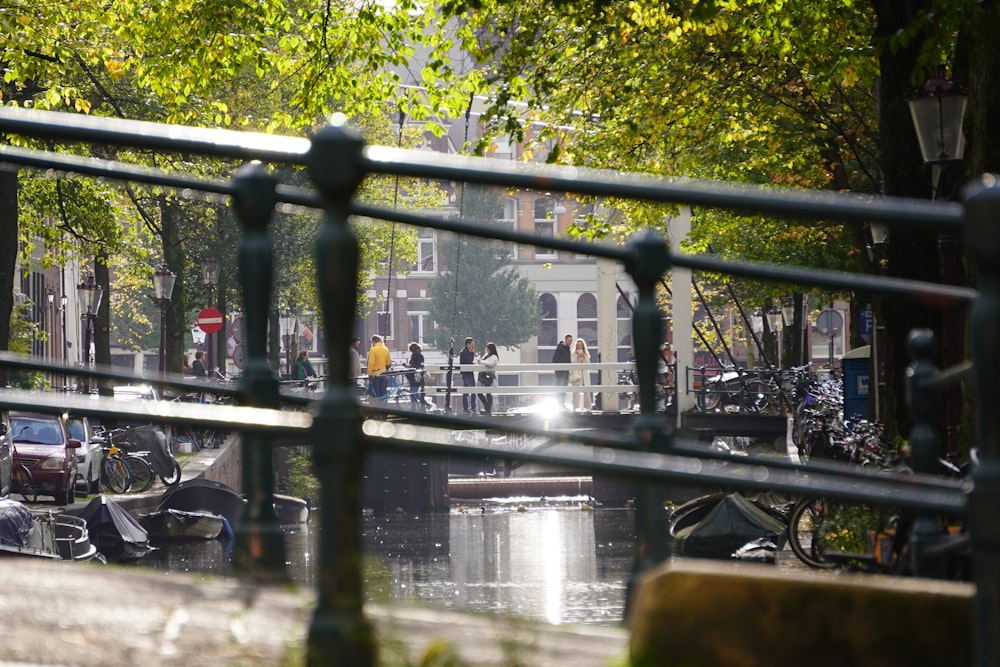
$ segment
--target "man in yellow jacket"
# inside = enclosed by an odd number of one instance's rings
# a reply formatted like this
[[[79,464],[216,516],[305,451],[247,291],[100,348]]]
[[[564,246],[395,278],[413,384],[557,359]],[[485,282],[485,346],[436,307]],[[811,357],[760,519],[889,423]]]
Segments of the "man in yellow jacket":
[[[391,364],[391,353],[383,343],[381,336],[373,335],[371,339],[371,346],[367,360],[367,369],[372,393],[379,399],[385,399],[387,391],[387,378],[381,374],[388,370]]]

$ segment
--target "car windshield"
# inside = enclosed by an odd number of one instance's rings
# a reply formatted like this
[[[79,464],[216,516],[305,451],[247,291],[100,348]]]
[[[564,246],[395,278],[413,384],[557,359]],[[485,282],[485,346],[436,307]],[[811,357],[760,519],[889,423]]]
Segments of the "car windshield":
[[[57,445],[64,444],[60,428],[56,422],[49,420],[17,418],[12,418],[11,423],[14,443]]]
[[[70,437],[85,442],[87,439],[85,433],[84,425],[82,419],[70,419],[68,422]]]

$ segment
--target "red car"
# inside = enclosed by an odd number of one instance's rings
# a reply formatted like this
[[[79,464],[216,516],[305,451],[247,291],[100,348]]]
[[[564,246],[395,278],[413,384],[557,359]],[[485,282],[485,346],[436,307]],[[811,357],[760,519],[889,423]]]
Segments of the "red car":
[[[36,413],[22,413],[10,412],[10,434],[15,450],[15,462],[23,463],[31,472],[36,490],[39,494],[53,496],[57,505],[65,505],[75,502],[75,484],[77,473],[75,450],[82,446],[79,440],[71,438],[65,421],[61,416]]]

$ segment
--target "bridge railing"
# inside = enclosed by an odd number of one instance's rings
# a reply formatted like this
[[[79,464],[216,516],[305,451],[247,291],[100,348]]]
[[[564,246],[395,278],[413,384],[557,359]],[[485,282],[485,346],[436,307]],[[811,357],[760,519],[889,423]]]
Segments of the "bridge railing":
[[[297,438],[311,442],[322,489],[318,502],[323,506],[316,607],[307,640],[309,664],[373,665],[375,660],[372,630],[364,615],[360,565],[361,468],[366,452],[373,448],[454,456],[489,456],[485,448],[446,437],[453,429],[482,428],[483,419],[360,406],[349,371],[348,352],[357,296],[358,244],[350,224],[354,215],[609,259],[622,263],[639,290],[631,321],[640,409],[632,433],[563,434],[526,423],[510,431],[565,441],[566,445],[541,452],[511,452],[512,459],[557,462],[629,476],[636,480],[636,576],[667,557],[667,534],[660,487],[665,482],[814,495],[966,516],[972,544],[977,591],[976,641],[977,665],[1000,664],[1000,528],[993,516],[1000,490],[1000,412],[994,409],[991,379],[1000,371],[1000,224],[1000,188],[987,179],[971,190],[965,204],[856,197],[843,194],[776,190],[550,166],[535,167],[366,145],[343,125],[332,125],[305,139],[0,108],[0,132],[64,142],[78,141],[306,167],[316,190],[281,185],[262,164],[248,163],[229,181],[209,180],[121,163],[0,146],[0,159],[7,163],[229,196],[243,227],[239,256],[248,352],[234,407],[170,402],[152,409],[67,395],[35,395],[9,390],[0,391],[0,407],[150,417],[166,423],[192,423],[240,431],[243,450],[243,478],[250,504],[237,531],[233,569],[257,580],[285,580],[284,544],[273,508],[271,449],[279,439]],[[972,351],[979,394],[977,441],[981,462],[970,488],[923,472],[902,480],[832,465],[798,466],[786,461],[753,461],[753,475],[695,444],[678,441],[656,410],[656,372],[663,321],[656,300],[657,284],[673,266],[752,279],[862,292],[878,296],[944,304],[973,303]],[[637,234],[623,247],[537,236],[484,224],[362,204],[353,199],[360,182],[373,173],[727,209],[776,216],[864,224],[873,222],[966,232],[977,240],[969,248],[981,276],[981,291],[918,281],[744,262],[672,252],[662,236],[650,230]],[[267,315],[272,284],[273,251],[268,236],[268,223],[279,201],[318,208],[325,215],[316,247],[317,277],[330,349],[345,351],[330,358],[328,386],[311,411],[282,410],[277,378],[267,362]],[[116,377],[101,369],[79,372],[4,354],[3,364],[81,374],[94,379]],[[141,378],[188,390],[192,384],[174,376]],[[926,428],[930,413],[914,412],[919,428]],[[926,448],[926,439],[913,438],[915,448]]]

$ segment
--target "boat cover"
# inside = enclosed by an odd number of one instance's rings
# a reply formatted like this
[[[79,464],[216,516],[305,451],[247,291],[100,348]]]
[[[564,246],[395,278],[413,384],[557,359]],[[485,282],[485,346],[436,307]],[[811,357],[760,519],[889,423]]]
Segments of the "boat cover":
[[[130,428],[125,439],[130,444],[122,445],[123,449],[131,451],[146,451],[150,452],[149,460],[156,475],[172,476],[173,470],[173,464],[167,447],[166,436],[158,427],[151,425],[145,425]]]
[[[174,509],[189,512],[205,512],[224,516],[231,526],[237,526],[245,506],[245,501],[235,489],[222,483],[202,478],[193,478],[169,488],[164,494],[158,506],[158,510]]]
[[[678,553],[682,556],[731,559],[734,553],[749,542],[762,538],[767,538],[775,542],[780,549],[786,540],[787,528],[780,520],[772,516],[738,493],[732,493],[721,497],[715,505],[700,521],[679,530],[675,534]]]
[[[7,546],[20,547],[24,545],[33,523],[31,513],[23,503],[10,499],[0,499],[0,544]]]
[[[114,560],[127,560],[140,557],[148,548],[148,532],[125,510],[114,500],[100,494],[91,500],[78,516],[86,521],[91,540],[105,557]]]

